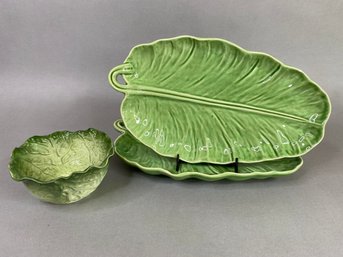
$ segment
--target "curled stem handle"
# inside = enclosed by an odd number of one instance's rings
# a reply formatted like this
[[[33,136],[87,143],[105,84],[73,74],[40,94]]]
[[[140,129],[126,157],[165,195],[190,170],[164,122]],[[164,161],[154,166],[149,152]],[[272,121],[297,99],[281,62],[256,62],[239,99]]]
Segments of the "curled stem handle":
[[[128,87],[127,85],[119,83],[117,80],[118,75],[128,75],[133,73],[132,68],[133,67],[129,64],[122,64],[115,67],[110,71],[108,76],[109,82],[113,88],[121,92],[122,92],[129,88]]]
[[[114,125],[114,128],[118,131],[123,133],[127,130],[124,123],[122,119],[119,119],[115,121],[113,125]]]

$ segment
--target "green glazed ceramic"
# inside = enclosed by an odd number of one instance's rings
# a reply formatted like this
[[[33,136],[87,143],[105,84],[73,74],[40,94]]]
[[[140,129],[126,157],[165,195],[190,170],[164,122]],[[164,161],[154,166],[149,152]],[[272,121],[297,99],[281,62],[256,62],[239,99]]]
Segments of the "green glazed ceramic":
[[[164,39],[134,47],[123,64],[116,67],[109,73],[109,81],[114,88],[126,94],[121,106],[121,114],[126,127],[134,137],[160,155],[175,158],[178,153],[181,160],[191,163],[204,162],[220,164],[233,162],[237,157],[242,162],[256,162],[303,155],[315,147],[324,137],[324,127],[329,117],[331,108],[328,96],[319,86],[298,69],[285,65],[267,54],[247,51],[225,40],[212,38],[199,38],[188,36],[181,36],[176,38]],[[126,85],[117,82],[117,75],[123,75]]]
[[[94,129],[87,129],[89,130],[72,132],[66,131],[61,131],[45,136],[35,136],[30,138],[21,146],[13,150],[9,166],[10,173],[13,179],[17,181],[23,181],[32,194],[44,201],[59,204],[65,204],[75,202],[87,196],[97,188],[106,174],[108,167],[108,160],[114,154],[114,150],[112,140],[104,133]]]
[[[133,166],[137,167],[146,173],[153,175],[165,175],[177,180],[181,180],[189,178],[195,178],[203,180],[212,181],[223,179],[235,180],[237,181],[251,179],[263,179],[271,177],[278,177],[288,175],[294,172],[300,168],[303,162],[300,157],[289,158],[285,158],[277,160],[267,161],[255,163],[239,163],[238,173],[234,173],[234,168],[227,165],[223,165],[204,163],[198,163],[194,164],[188,163],[181,163],[179,171],[176,171],[176,162],[175,158],[161,156],[151,149],[138,141],[127,131],[121,120],[119,120],[114,123],[114,127],[118,130],[123,133],[115,142],[115,151],[120,158]]]

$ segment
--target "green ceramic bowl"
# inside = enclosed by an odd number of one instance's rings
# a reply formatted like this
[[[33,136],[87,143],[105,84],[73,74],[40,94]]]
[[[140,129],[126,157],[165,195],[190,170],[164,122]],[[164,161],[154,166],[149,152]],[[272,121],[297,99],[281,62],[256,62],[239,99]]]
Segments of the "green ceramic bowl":
[[[108,167],[109,158],[114,155],[114,150],[112,140],[104,133],[91,128],[87,130],[74,132],[66,131],[60,131],[44,136],[34,136],[26,140],[24,144],[13,150],[9,165],[10,174],[14,180],[23,182],[31,192],[35,196],[44,201],[59,204],[65,204],[78,201],[92,193],[99,185],[106,174]]]

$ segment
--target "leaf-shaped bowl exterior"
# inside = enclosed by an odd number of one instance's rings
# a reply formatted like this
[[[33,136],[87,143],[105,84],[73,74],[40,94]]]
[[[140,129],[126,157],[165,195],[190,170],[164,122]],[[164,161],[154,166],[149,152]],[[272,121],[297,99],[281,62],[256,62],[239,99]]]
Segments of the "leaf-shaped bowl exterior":
[[[60,204],[63,204],[75,202],[87,196],[97,188],[106,174],[108,167],[109,158],[114,155],[114,150],[112,140],[104,133],[94,129],[89,129],[84,131],[60,131],[44,136],[34,136],[26,140],[24,144],[13,150],[9,166],[10,173],[13,179],[17,181],[23,181],[32,194],[44,201]]]
[[[237,181],[252,179],[263,179],[273,177],[285,176],[293,173],[300,168],[303,162],[301,157],[285,158],[276,160],[253,163],[239,163],[238,169],[238,173],[234,173],[234,167],[226,165],[222,165],[206,163],[186,163],[182,162],[178,171],[176,171],[176,162],[175,158],[166,157],[159,155],[154,151],[134,138],[125,128],[122,121],[119,120],[114,123],[114,127],[123,134],[116,139],[115,144],[115,151],[119,157],[131,165],[137,167],[146,173],[153,175],[165,175],[176,180],[181,180],[189,178],[195,178],[208,181],[212,181],[226,179]]]
[[[329,98],[322,89],[299,70],[285,65],[267,54],[247,51],[227,41],[219,39],[205,39],[185,36],[160,40],[147,44],[139,45],[133,48],[123,64],[116,67],[108,74],[112,87],[126,94],[121,106],[121,115],[130,133],[141,142],[163,156],[174,157],[179,154],[181,160],[192,163],[205,162],[222,164],[233,162],[237,157],[242,162],[252,162],[299,156],[308,152],[322,140],[324,133],[324,127],[328,119],[331,108]],[[127,84],[123,85],[117,82],[116,77],[121,73]]]

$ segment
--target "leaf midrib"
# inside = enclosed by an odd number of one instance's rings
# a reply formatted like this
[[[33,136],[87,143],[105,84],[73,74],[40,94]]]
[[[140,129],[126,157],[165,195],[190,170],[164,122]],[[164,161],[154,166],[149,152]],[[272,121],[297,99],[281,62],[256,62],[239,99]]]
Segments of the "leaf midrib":
[[[167,98],[174,99],[208,105],[231,109],[234,109],[242,111],[258,113],[265,115],[280,117],[285,119],[294,120],[299,122],[310,123],[314,125],[320,126],[322,125],[314,121],[314,123],[305,118],[290,114],[263,108],[237,103],[208,98],[203,97],[164,89],[158,89],[150,87],[138,85],[134,85],[135,88],[128,84],[128,88],[125,91],[129,94],[141,95],[158,96],[163,98]]]

